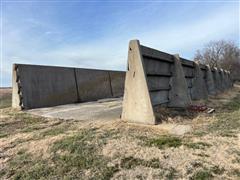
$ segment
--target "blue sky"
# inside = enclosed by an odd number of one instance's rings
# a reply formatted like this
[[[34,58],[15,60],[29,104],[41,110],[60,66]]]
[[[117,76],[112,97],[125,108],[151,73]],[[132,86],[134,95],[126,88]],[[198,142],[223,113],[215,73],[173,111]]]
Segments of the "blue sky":
[[[192,59],[196,50],[202,48],[204,44],[210,41],[223,39],[232,40],[239,44],[239,1],[189,1],[157,1],[109,1],[37,1],[2,1],[1,15],[2,21],[1,28],[2,32],[1,81],[1,86],[11,86],[11,72],[13,63],[20,63],[92,68],[126,70],[128,43],[130,39],[139,39],[142,44],[173,54],[179,53],[183,57]]]

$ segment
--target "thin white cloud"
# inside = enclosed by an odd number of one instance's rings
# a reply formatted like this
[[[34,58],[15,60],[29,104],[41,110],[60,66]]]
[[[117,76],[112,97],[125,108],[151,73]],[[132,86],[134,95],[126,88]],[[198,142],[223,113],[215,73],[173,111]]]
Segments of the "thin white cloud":
[[[127,16],[118,24],[118,28],[108,32],[110,33],[102,38],[76,43],[66,43],[63,41],[55,47],[53,46],[48,47],[50,43],[48,37],[59,41],[63,39],[63,35],[55,30],[55,28],[50,25],[31,18],[26,20],[30,25],[27,27],[16,27],[8,22],[6,29],[4,41],[4,69],[8,69],[3,71],[4,76],[8,76],[11,71],[11,64],[16,63],[39,64],[65,66],[73,66],[91,68],[113,69],[120,70],[125,70],[127,60],[128,40],[138,38],[142,43],[167,52],[174,53],[179,53],[184,56],[184,52],[192,52],[197,48],[208,41],[216,39],[220,39],[233,34],[237,35],[238,27],[238,21],[234,12],[233,14],[231,8],[222,7],[202,17],[191,21],[181,22],[174,24],[168,23],[168,25],[163,24],[154,26],[143,30],[140,26],[139,31],[135,32],[123,31],[126,27],[131,26],[131,22],[129,22]],[[33,27],[42,29],[42,34],[37,34],[29,35]],[[131,12],[132,16],[140,11]],[[5,84],[10,82],[9,77]]]

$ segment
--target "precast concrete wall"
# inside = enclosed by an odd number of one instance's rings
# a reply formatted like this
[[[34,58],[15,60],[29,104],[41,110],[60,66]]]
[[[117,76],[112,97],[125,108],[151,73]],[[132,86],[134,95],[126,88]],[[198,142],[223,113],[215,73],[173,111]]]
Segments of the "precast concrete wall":
[[[192,104],[192,100],[208,99],[208,95],[214,95],[230,88],[231,80],[226,76],[224,71],[217,69],[211,69],[210,67],[179,57],[179,55],[173,55],[163,52],[141,45],[138,40],[133,40],[129,42],[128,59],[128,69],[126,75],[123,103],[122,119],[133,122],[148,124],[157,124],[157,115],[156,115],[158,107],[185,108]]]
[[[25,109],[29,109],[43,107],[47,107],[66,104],[84,102],[90,101],[94,101],[99,99],[123,96],[125,76],[125,72],[119,71],[97,70],[93,69],[71,68],[64,67],[44,66],[35,65],[13,64],[13,84],[12,105],[14,108]]]

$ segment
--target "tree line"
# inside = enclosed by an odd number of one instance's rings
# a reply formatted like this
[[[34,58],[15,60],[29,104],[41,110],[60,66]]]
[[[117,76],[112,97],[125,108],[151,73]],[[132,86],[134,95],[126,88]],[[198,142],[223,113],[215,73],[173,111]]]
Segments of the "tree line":
[[[212,41],[207,44],[204,45],[203,49],[199,50],[197,50],[195,56],[194,55],[194,60],[199,62],[203,64],[207,64],[211,67],[215,67],[222,68],[226,70],[229,70],[231,74],[231,78],[235,81],[240,81],[240,49],[235,42],[231,41],[221,40],[217,41]]]

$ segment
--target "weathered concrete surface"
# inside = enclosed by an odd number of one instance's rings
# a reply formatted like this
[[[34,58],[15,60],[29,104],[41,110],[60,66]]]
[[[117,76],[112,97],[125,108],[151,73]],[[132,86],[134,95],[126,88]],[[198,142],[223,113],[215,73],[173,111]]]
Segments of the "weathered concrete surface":
[[[21,106],[21,101],[20,103],[21,96],[20,98],[21,94],[19,92],[18,94],[19,90],[19,85],[18,87],[19,79],[16,77],[18,77],[17,74],[17,68],[15,64],[13,65],[12,76],[12,107],[17,109],[21,109],[22,108]]]
[[[95,70],[94,71],[87,69],[76,69],[76,76],[79,95],[80,101],[81,102],[96,101],[94,100],[102,99],[106,98],[113,97],[112,93],[111,86],[109,79],[109,74],[107,71]]]
[[[230,71],[227,71],[228,87],[230,88],[233,87],[233,80],[232,82]]]
[[[181,108],[186,107],[191,104],[191,100],[188,90],[187,84],[183,70],[180,60],[179,55],[175,55],[174,58],[174,62],[173,75],[171,81],[170,80],[171,89],[169,93],[169,102],[168,107],[176,107]]]
[[[198,63],[194,63],[194,75],[193,82],[191,90],[191,96],[192,100],[194,100],[207,99],[208,97],[207,87],[206,86],[203,75]]]
[[[110,71],[109,70],[110,77],[110,81],[112,89],[113,97],[119,97],[123,96],[124,92],[124,88],[125,78],[126,72]]]
[[[124,93],[123,104],[122,119],[132,122],[147,124],[155,124],[155,118],[148,89],[146,77],[141,50],[140,48],[140,44],[138,40],[133,40],[129,42],[128,61],[128,70],[126,74],[125,87]]]
[[[26,65],[17,65],[17,70],[19,82],[20,92],[22,95],[22,106],[26,109],[42,107],[59,105],[64,104],[74,103],[78,101],[75,79],[74,72],[73,68],[53,67],[48,66]],[[17,85],[13,83],[13,95],[14,99],[17,96],[15,88]]]
[[[85,121],[106,120],[110,120],[119,119],[122,111],[122,98],[114,98],[110,99],[106,99],[97,101],[82,103],[71,104],[65,105],[56,106],[54,107],[40,108],[28,110],[26,112],[37,115],[45,117],[54,118],[58,118],[68,120],[72,119],[81,121]]]
[[[226,90],[225,86],[224,75],[223,69],[220,69],[219,73],[220,75],[220,85],[221,91],[225,91]]]
[[[214,68],[213,75],[214,79],[214,83],[216,90],[217,94],[221,92],[222,91],[221,88],[221,81],[219,71],[217,68]]]
[[[166,53],[141,45],[140,46],[141,51],[142,49],[142,53],[144,68],[146,74],[146,78],[149,92],[151,100],[152,106],[166,106],[169,101],[168,96],[170,88],[169,81],[170,83],[171,69],[172,65],[173,67],[173,63],[172,56]]]
[[[206,81],[208,93],[210,95],[216,95],[216,91],[214,82],[213,75],[212,71],[209,65],[205,68],[207,68],[206,77]]]
[[[225,92],[228,88],[227,81],[226,71],[224,70],[222,71],[223,77],[223,85]]]
[[[119,97],[123,96],[124,88],[123,89],[124,83],[125,72],[89,69],[58,67],[50,66],[28,65],[16,64],[18,65],[13,65],[13,84],[12,107],[17,108],[29,109],[43,107],[49,107],[59,105],[81,102],[94,101],[100,99],[106,98]]]

